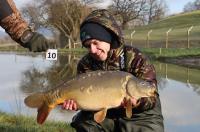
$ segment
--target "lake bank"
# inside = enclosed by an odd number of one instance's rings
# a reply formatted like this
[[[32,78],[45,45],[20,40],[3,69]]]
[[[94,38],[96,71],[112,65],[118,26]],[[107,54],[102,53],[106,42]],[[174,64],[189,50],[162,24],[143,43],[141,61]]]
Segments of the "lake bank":
[[[197,56],[182,56],[174,58],[168,57],[161,57],[157,59],[162,62],[174,64],[190,68],[199,69],[200,69],[200,57],[199,55]]]
[[[37,132],[48,132],[75,132],[75,130],[68,124],[64,122],[56,121],[48,121],[46,122],[42,125],[37,124],[36,119],[35,119],[32,117],[27,117],[20,115],[9,114],[2,112],[0,112],[0,131],[9,132]]]
[[[198,69],[200,69],[200,48],[178,48],[180,49],[176,48],[141,48],[140,50],[149,56],[151,59],[156,60],[163,62],[180,65],[181,66]],[[82,54],[87,52],[87,50],[83,48],[78,48],[74,49],[58,49],[58,53],[62,54],[65,53],[71,53]],[[21,48],[17,50],[11,48],[9,49],[0,49],[0,51],[5,52],[15,52],[30,53],[32,53],[23,48]]]
[[[193,48],[189,49],[185,48],[178,49],[170,48],[172,49],[158,48],[153,48],[151,49],[142,49],[142,51],[148,55],[151,59],[157,60],[161,62],[169,63],[178,65],[190,68],[200,69],[200,48]]]

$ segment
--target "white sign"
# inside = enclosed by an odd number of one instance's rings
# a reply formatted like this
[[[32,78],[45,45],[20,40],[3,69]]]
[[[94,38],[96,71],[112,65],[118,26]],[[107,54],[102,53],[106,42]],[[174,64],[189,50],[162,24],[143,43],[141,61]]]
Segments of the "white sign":
[[[46,53],[46,60],[57,60],[57,49],[48,49]]]

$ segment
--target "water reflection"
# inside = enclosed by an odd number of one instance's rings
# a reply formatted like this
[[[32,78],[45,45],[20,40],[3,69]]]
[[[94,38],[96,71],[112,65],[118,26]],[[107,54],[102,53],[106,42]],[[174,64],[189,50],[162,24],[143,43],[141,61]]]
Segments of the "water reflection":
[[[49,89],[53,88],[60,83],[73,77],[76,75],[76,66],[78,62],[79,58],[78,60],[75,56],[70,54],[66,56],[61,54],[58,59],[57,61],[53,61],[51,67],[47,68],[46,69],[46,70],[42,72],[36,67],[32,67],[25,71],[23,73],[20,89],[25,93],[32,93],[34,92],[45,91]]]
[[[189,131],[196,132],[200,130],[200,119],[199,121],[200,114],[199,109],[200,111],[199,99],[200,99],[198,95],[185,85],[185,83],[169,79],[164,88],[160,92],[160,99],[161,97],[163,115],[165,119],[165,127],[167,132],[181,132],[187,132]]]
[[[198,94],[200,95],[200,81],[199,77],[200,73],[200,70],[185,68],[187,67],[181,67],[176,65],[163,63],[155,62],[154,65],[156,69],[158,75],[156,76],[160,79],[159,82],[162,83],[167,84],[165,83],[169,81],[169,79],[174,80],[181,82],[183,82],[186,87],[188,87],[192,89]],[[161,89],[164,87],[159,88]]]
[[[155,62],[154,64],[156,68],[159,85],[160,95],[162,106],[163,115],[165,120],[165,128],[167,132],[189,132],[187,131],[198,132],[200,129],[200,119],[199,121],[200,114],[199,109],[200,111],[200,104],[198,103],[200,99],[199,94],[200,96],[200,81],[198,77],[200,73],[200,71],[199,70],[191,69],[170,64],[167,64]]]
[[[45,60],[44,55],[40,54],[28,54],[24,55],[16,54],[4,53],[0,53],[0,58],[1,62],[0,69],[0,91],[0,111],[3,111],[13,113],[20,113],[26,115],[31,115],[36,116],[36,110],[30,109],[24,105],[23,100],[28,94],[35,92],[47,90],[52,88],[60,83],[73,77],[76,75],[76,66],[79,60],[82,55],[68,54],[69,55],[60,54],[57,61],[49,61]],[[155,67],[157,72],[158,83],[161,101],[162,105],[162,109],[165,120],[165,126],[166,132],[180,132],[178,131],[184,132],[189,131],[196,132],[200,130],[200,119],[199,121],[200,113],[200,106],[199,102],[200,98],[200,81],[199,77],[200,73],[200,70],[191,69],[169,64],[154,62]],[[72,117],[75,113],[62,110],[59,108],[53,110],[48,118],[49,119],[68,121],[70,122]]]

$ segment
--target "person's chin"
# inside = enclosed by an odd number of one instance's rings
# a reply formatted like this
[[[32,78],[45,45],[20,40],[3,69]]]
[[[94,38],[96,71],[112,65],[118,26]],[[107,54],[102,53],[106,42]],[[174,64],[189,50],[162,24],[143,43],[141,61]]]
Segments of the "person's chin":
[[[103,55],[101,56],[99,56],[99,58],[101,61],[105,61],[107,57]]]

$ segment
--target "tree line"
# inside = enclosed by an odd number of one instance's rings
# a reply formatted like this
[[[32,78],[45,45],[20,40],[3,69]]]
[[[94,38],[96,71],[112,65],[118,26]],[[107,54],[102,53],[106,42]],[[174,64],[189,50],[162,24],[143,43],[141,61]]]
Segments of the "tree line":
[[[36,29],[43,27],[50,29],[56,37],[58,41],[59,47],[66,47],[68,42],[74,43],[79,40],[79,28],[81,23],[86,16],[93,10],[98,8],[97,4],[104,2],[101,0],[35,0],[31,3],[26,5],[22,10],[24,16],[30,23],[34,23]],[[167,5],[164,0],[112,0],[111,5],[106,8],[113,13],[118,22],[120,26],[124,29],[131,23],[134,25],[143,25],[148,24],[161,19],[164,17],[167,11]]]
[[[200,10],[200,0],[196,0],[192,2],[189,2],[185,5],[183,10],[185,11],[183,12],[192,12],[190,11]]]

